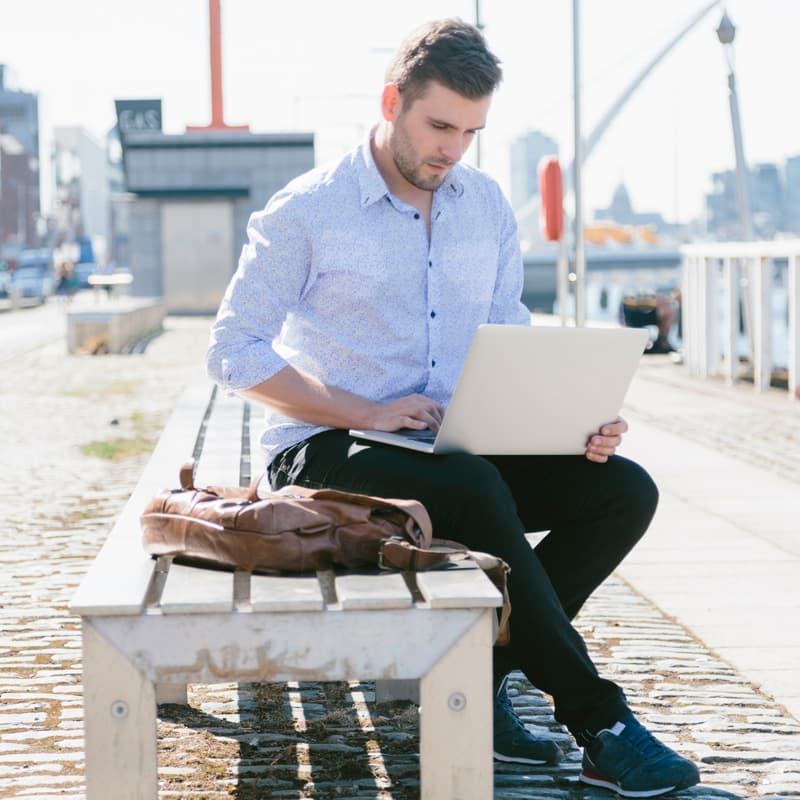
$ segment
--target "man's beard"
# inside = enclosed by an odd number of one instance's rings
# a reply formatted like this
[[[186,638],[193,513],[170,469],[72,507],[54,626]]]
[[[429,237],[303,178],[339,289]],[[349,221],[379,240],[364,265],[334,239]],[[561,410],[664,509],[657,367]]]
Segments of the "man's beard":
[[[429,176],[425,176],[421,173],[426,167],[425,163],[420,162],[417,155],[408,138],[402,126],[395,124],[394,136],[390,146],[395,165],[403,178],[416,188],[427,191],[434,191],[439,188],[449,173],[450,163],[432,158],[432,163],[448,167],[447,172],[435,173]]]

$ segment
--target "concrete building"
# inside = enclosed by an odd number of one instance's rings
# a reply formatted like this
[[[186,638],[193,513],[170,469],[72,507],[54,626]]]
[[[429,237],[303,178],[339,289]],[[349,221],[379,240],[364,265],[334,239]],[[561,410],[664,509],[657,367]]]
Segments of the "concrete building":
[[[782,179],[777,165],[772,163],[757,164],[753,169],[751,182],[752,188],[753,218],[754,231],[760,238],[772,238],[776,232],[784,230],[784,207]]]
[[[512,206],[516,212],[529,200],[534,196],[539,194],[538,165],[543,156],[558,156],[558,145],[554,140],[539,131],[528,131],[512,141],[510,152],[510,190]]]
[[[106,151],[104,145],[98,142],[82,127],[55,127],[51,154],[55,187],[55,213],[62,238],[69,243],[87,238],[92,241],[98,249],[105,249],[109,231],[109,188]]]
[[[27,153],[38,159],[39,155],[39,140],[38,95],[14,89],[8,88],[8,75],[9,71],[6,65],[0,64],[0,132],[13,136]]]
[[[134,276],[132,294],[144,296],[163,296],[171,313],[215,313],[246,239],[246,225],[251,212],[264,206],[268,198],[291,179],[314,166],[313,134],[256,134],[233,130],[190,131],[184,134],[166,134],[147,125],[121,128],[125,182],[128,195],[130,266]],[[147,121],[143,111],[139,119]]]
[[[14,136],[0,133],[0,261],[14,260],[22,248],[35,246],[37,242],[36,222],[39,214],[40,205],[38,160],[26,151]]]
[[[35,245],[37,241],[36,224],[40,211],[38,98],[35,94],[12,89],[8,85],[8,67],[0,63],[0,260],[14,259],[21,248]]]

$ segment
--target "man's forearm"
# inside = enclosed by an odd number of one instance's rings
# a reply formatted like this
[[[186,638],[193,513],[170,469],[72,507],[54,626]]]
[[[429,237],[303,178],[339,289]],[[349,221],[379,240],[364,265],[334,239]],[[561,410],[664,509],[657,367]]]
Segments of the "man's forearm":
[[[266,405],[287,416],[312,424],[335,428],[370,428],[377,404],[351,392],[324,384],[315,378],[291,366],[287,366],[266,381],[239,393],[246,399]]]

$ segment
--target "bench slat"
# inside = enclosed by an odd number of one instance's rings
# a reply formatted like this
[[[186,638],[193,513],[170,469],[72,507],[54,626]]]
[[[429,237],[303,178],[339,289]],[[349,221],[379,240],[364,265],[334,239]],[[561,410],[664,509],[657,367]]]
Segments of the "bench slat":
[[[179,486],[179,466],[191,457],[199,429],[207,408],[211,393],[211,383],[198,374],[189,384],[179,400],[139,481],[99,554],[92,563],[70,604],[71,613],[86,615],[135,614],[142,610],[156,562],[142,549],[139,517],[144,506],[162,488]]]
[[[469,562],[461,562],[450,566],[445,570],[436,570],[418,573],[416,577],[419,591],[432,608],[485,607],[497,607],[503,603],[499,592],[479,567]]]
[[[297,611],[320,610],[324,608],[323,594],[316,576],[275,576],[253,575],[251,579],[250,590],[250,597],[251,607],[254,612],[263,611],[275,612],[280,611]]]
[[[169,571],[161,598],[160,607],[164,614],[179,613],[205,613],[228,612],[234,608],[234,573],[208,569],[201,569],[173,564]]]
[[[217,393],[213,407],[207,423],[202,449],[195,472],[195,485],[200,487],[212,485],[221,486],[238,486],[240,471],[244,401],[236,396],[229,396],[220,390]]]
[[[380,573],[378,574],[344,574],[335,576],[335,586],[336,594],[342,610],[359,609],[375,609],[408,608],[413,604],[413,599],[401,573]]]

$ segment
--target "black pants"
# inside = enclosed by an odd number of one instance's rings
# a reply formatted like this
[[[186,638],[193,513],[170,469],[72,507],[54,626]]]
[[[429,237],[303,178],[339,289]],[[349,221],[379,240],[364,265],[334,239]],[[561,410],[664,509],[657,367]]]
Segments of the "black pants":
[[[483,457],[461,454],[433,456],[391,446],[355,440],[342,430],[326,431],[284,451],[271,463],[268,474],[273,489],[289,484],[334,488],[380,496],[419,499],[431,515],[435,536],[457,540],[471,548],[496,554],[510,564],[511,645],[495,649],[495,676],[520,668],[534,685],[554,697],[556,718],[577,735],[610,725],[628,711],[623,693],[617,685],[599,676],[582,639],[570,623],[591,593],[605,580],[646,530],[657,505],[658,491],[647,473],[636,464],[617,455],[604,464],[593,463],[581,456],[505,456]],[[550,530],[549,534],[532,550],[524,532]]]

